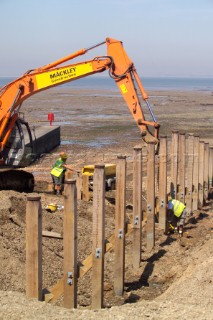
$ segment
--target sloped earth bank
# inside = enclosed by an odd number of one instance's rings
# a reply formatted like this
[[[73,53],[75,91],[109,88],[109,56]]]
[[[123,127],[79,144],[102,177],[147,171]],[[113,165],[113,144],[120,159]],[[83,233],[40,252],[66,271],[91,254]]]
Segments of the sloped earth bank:
[[[176,235],[165,236],[156,223],[156,246],[150,253],[146,249],[146,233],[144,227],[143,234],[142,261],[139,270],[132,269],[132,239],[131,234],[126,237],[126,255],[125,288],[123,297],[116,297],[113,292],[113,250],[105,255],[104,310],[90,310],[91,300],[91,270],[78,282],[78,310],[68,310],[62,307],[64,299],[60,299],[55,305],[26,299],[25,294],[25,211],[27,194],[10,191],[0,191],[0,319],[101,319],[171,319],[212,319],[212,306],[213,296],[212,283],[213,275],[212,204],[210,200],[202,210],[197,212],[188,220],[183,238],[180,243]],[[29,121],[42,122],[47,109],[56,114],[60,110],[61,123],[65,117],[68,124],[61,124],[63,145],[50,154],[40,159],[38,163],[28,168],[28,171],[33,172],[36,179],[35,194],[41,196],[42,206],[43,230],[63,233],[63,210],[51,214],[45,210],[46,205],[53,201],[63,205],[63,196],[57,197],[48,192],[49,170],[59,151],[66,150],[69,155],[69,161],[77,170],[86,164],[114,162],[118,155],[127,155],[127,204],[132,204],[132,159],[133,147],[140,142],[137,129],[125,109],[119,109],[123,104],[117,96],[107,94],[100,97],[84,92],[69,92],[70,88],[39,94],[25,106]],[[162,126],[162,134],[171,134],[171,129],[199,133],[201,138],[211,143],[211,128],[212,98],[211,93],[187,92],[153,92],[155,113]],[[51,287],[63,274],[63,240],[43,237],[43,287]],[[78,261],[84,260],[91,253],[92,201],[87,202],[80,200],[78,204]],[[115,205],[114,206],[115,191],[108,191],[106,195],[106,239],[113,233]],[[127,219],[131,222],[132,206],[127,205]],[[92,106],[96,114],[91,115],[86,106]],[[73,96],[67,111],[68,95]],[[82,110],[87,113],[87,122],[82,114]],[[201,118],[206,120],[201,123]],[[30,108],[31,104],[36,107]],[[97,121],[99,115],[101,120]],[[105,117],[101,118],[102,113]]]

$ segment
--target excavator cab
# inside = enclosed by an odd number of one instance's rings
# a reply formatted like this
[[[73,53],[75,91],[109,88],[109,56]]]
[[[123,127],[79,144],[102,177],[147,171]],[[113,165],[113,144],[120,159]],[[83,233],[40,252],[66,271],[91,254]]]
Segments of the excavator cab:
[[[31,132],[28,123],[22,119],[18,119],[15,124],[10,135],[9,139],[8,139],[4,149],[1,154],[1,161],[4,164],[0,166],[0,190],[13,190],[23,192],[32,192],[34,188],[34,177],[31,173],[21,170],[15,169],[27,166],[34,161],[33,154],[33,146]]]
[[[33,144],[31,131],[27,122],[20,118],[18,118],[16,122],[8,139],[4,149],[2,152],[2,157],[4,160],[5,165],[13,167],[25,167],[29,165],[35,160],[33,156],[34,155],[33,150]],[[7,132],[7,127],[6,130]]]

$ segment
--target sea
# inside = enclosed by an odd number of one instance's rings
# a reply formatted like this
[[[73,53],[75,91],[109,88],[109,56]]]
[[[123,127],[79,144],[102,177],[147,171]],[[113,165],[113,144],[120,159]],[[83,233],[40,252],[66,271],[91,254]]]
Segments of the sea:
[[[144,77],[140,79],[146,91],[147,90],[176,90],[197,91],[213,91],[213,78],[205,78],[169,77]],[[91,75],[93,76],[83,78],[60,85],[63,87],[72,87],[76,89],[90,89],[118,91],[117,87],[115,84],[114,80],[109,77],[104,77],[95,75]],[[0,77],[0,88],[12,81],[16,79],[16,77]]]

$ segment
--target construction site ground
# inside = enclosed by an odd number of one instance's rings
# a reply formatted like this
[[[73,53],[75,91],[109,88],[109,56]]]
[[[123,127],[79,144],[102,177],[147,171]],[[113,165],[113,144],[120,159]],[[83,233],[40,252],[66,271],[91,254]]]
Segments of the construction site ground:
[[[134,270],[132,266],[132,237],[131,233],[126,236],[125,283],[123,297],[115,296],[113,289],[114,274],[113,267],[114,249],[105,254],[104,306],[103,310],[91,310],[91,270],[78,281],[78,308],[74,310],[63,309],[63,296],[55,303],[39,302],[33,299],[27,300],[25,294],[26,283],[25,278],[25,257],[26,253],[25,228],[26,199],[29,194],[16,192],[12,191],[0,191],[0,319],[153,319],[212,319],[213,289],[212,281],[213,277],[213,226],[212,222],[213,210],[212,193],[210,189],[209,199],[202,209],[194,212],[187,220],[183,237],[180,241],[176,234],[165,235],[156,222],[156,246],[149,252],[146,248],[146,231],[143,227],[142,260],[139,268]],[[133,146],[141,144],[140,135],[127,107],[117,92],[82,90],[67,88],[58,88],[40,93],[29,99],[22,107],[26,119],[33,125],[47,124],[47,113],[54,113],[55,119],[54,125],[61,125],[62,145],[52,152],[42,157],[26,170],[33,173],[35,177],[35,190],[33,194],[41,196],[43,230],[59,233],[63,236],[63,209],[53,213],[46,211],[46,206],[53,202],[63,206],[63,196],[53,195],[50,190],[51,178],[49,173],[60,151],[66,151],[69,156],[67,163],[79,170],[86,164],[115,163],[117,156],[122,155],[127,158],[127,189],[126,193],[127,213],[127,221],[131,223],[132,215],[132,179],[133,171],[132,164]],[[212,143],[212,96],[213,92],[200,92],[156,91],[150,93],[150,101],[157,119],[161,126],[160,134],[170,137],[173,129],[181,132],[198,134],[201,140]],[[43,237],[42,241],[43,259],[43,288],[51,288],[63,275],[63,239]],[[78,261],[82,261],[91,253],[92,239],[91,235],[93,207],[92,200],[88,201],[78,200]],[[110,237],[114,230],[115,200],[115,191],[107,191],[105,203],[106,238]],[[146,179],[144,179],[144,201],[146,201]]]

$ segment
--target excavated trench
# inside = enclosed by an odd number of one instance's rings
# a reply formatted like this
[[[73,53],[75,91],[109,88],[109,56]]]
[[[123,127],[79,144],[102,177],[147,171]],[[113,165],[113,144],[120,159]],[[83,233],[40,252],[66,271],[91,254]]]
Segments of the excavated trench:
[[[186,254],[189,261],[190,251],[200,244],[201,238],[211,234],[209,209],[206,211],[199,212],[187,222],[184,236],[180,244],[177,235],[165,236],[156,223],[156,246],[151,252],[147,252],[146,247],[146,233],[144,228],[143,232],[142,259],[140,268],[136,270],[132,270],[132,234],[126,235],[126,247],[124,295],[121,297],[115,296],[113,289],[114,276],[113,269],[113,260],[114,254],[113,250],[105,254],[104,306],[109,307],[129,303],[133,303],[142,300],[153,300],[167,290],[182,274],[181,270],[190,262],[184,258]],[[0,218],[1,229],[0,238],[1,265],[0,270],[0,290],[5,290],[25,292],[25,211],[27,194],[10,191],[1,191]],[[63,275],[63,241],[60,239],[55,239],[43,237],[42,241],[43,259],[43,288],[48,288],[54,285]],[[78,203],[78,261],[83,261],[91,252],[92,210],[93,212],[92,202],[87,202],[80,200]],[[59,199],[44,190],[41,192],[42,188],[40,184],[40,191],[42,206],[42,221],[43,225],[42,230],[52,231],[63,234],[63,211],[58,211],[51,213],[45,209],[47,202],[55,200],[63,204],[63,197]],[[78,301],[79,307],[85,307],[89,308],[91,304],[91,281],[92,269],[84,277],[79,279],[78,284]],[[109,238],[113,231],[115,206],[113,202],[115,192],[109,191],[106,195],[108,205],[106,207],[106,238]],[[132,210],[127,208],[127,217],[131,221]],[[56,304],[63,305],[62,298]],[[131,202],[131,192],[127,201]]]

